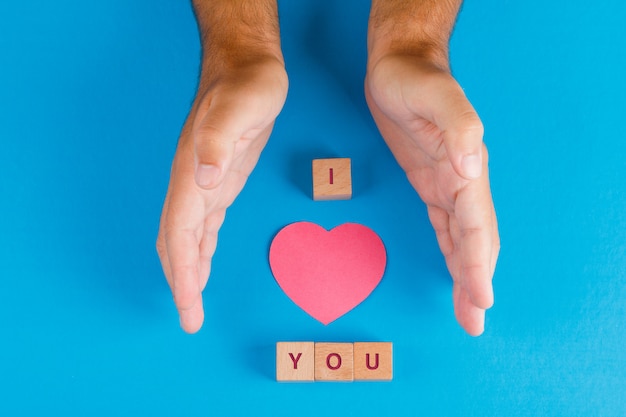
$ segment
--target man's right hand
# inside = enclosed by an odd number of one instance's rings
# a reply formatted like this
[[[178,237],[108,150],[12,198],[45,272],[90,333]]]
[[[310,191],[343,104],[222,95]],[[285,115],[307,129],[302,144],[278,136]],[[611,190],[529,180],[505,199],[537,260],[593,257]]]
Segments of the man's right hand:
[[[238,24],[248,24],[250,16],[243,16],[236,21],[237,13],[245,13],[227,1],[196,1],[194,4],[203,39],[203,64],[200,85],[195,101],[182,131],[172,165],[170,181],[162,212],[157,243],[157,249],[164,273],[172,291],[183,329],[190,333],[197,332],[202,325],[204,316],[201,294],[209,277],[212,257],[216,248],[218,231],[224,220],[225,212],[242,189],[258,160],[286,98],[288,83],[279,43],[268,41],[265,49],[258,39],[246,38],[245,29],[237,30]],[[269,14],[266,22],[257,19],[258,24],[277,29],[277,15]],[[255,0],[247,12],[264,5]],[[229,23],[222,21],[225,11],[234,20]]]

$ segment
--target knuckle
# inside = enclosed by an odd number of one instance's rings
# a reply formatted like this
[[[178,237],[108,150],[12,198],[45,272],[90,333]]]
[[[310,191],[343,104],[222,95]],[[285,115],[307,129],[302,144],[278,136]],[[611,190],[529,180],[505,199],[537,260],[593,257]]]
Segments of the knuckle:
[[[484,229],[480,227],[464,227],[466,228],[461,228],[460,233],[461,231],[461,236],[463,239],[471,237],[477,237],[481,236],[484,232]]]
[[[477,113],[473,110],[467,110],[457,116],[452,128],[450,129],[453,134],[463,139],[468,139],[477,138],[481,140],[484,134],[484,126]]]
[[[156,250],[158,255],[160,259],[163,259],[166,255],[167,257],[167,252],[165,240],[164,235],[163,233],[159,233],[159,234],[156,241]]]
[[[501,245],[500,240],[498,237],[493,244],[496,257],[499,255],[501,249]]]
[[[179,310],[189,310],[194,306],[196,302],[197,296],[194,292],[188,291],[180,291],[178,290],[174,292],[174,301],[176,305]]]

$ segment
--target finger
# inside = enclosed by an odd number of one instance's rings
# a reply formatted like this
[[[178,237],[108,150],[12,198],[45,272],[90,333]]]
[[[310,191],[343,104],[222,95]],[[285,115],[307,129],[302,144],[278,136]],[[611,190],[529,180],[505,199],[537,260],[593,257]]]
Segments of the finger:
[[[474,179],[480,177],[482,173],[482,145],[484,129],[481,121],[473,107],[466,97],[462,89],[450,74],[441,72],[429,72],[425,74],[418,74],[420,79],[407,85],[408,91],[402,95],[413,113],[423,116],[435,125],[442,133],[442,137],[448,158],[451,162],[456,173],[466,179]]]
[[[455,282],[453,286],[453,296],[455,315],[457,321],[465,330],[469,334],[473,336],[479,336],[484,332],[485,310],[475,306],[469,296],[469,294],[459,283]]]
[[[447,268],[454,281],[459,281],[461,278],[459,256],[458,251],[455,247],[455,239],[458,232],[458,228],[454,219],[450,217],[446,210],[433,206],[428,206],[428,212],[429,218],[434,229],[440,249],[445,258]]]
[[[171,270],[174,301],[180,314],[181,325],[185,331],[192,333],[197,331],[201,326],[203,319],[201,289],[199,285],[198,263],[199,259],[199,243],[193,231],[177,229],[166,235],[166,246]]]
[[[448,156],[456,173],[460,176],[466,179],[474,179],[479,178],[482,174],[482,155],[481,151],[484,131],[482,124],[476,112],[472,109],[458,114],[456,119],[447,126],[442,128],[444,145]]]
[[[485,310],[476,306],[471,299],[468,292],[463,287],[460,281],[459,254],[455,251],[453,235],[456,237],[460,232],[454,218],[450,218],[445,210],[433,206],[429,206],[429,217],[435,229],[440,247],[445,257],[448,268],[455,281],[453,285],[453,297],[455,316],[460,325],[471,335],[477,336],[483,333],[484,329],[484,324]]]
[[[454,243],[450,234],[449,217],[448,213],[444,210],[435,206],[428,206],[428,215],[435,232],[440,249],[446,259],[454,253]]]
[[[449,258],[449,262],[447,259],[447,265],[453,280],[461,284],[462,284],[462,260],[460,252],[461,232],[456,218],[453,213],[452,215],[449,215],[449,225],[450,235],[453,242],[454,248],[453,254]]]
[[[164,229],[165,220],[169,204],[169,192],[166,196],[160,220],[159,230],[156,243],[156,247],[157,253],[159,257],[163,272],[166,278],[166,280],[172,291],[173,291],[173,285],[171,277],[171,268],[169,262],[169,258],[167,254],[167,250],[166,246]]]
[[[200,254],[198,270],[199,278],[199,287],[202,292],[207,285],[211,270],[212,258],[216,248],[217,242],[217,234],[210,236],[205,236],[202,240],[200,244]]]
[[[233,157],[235,145],[240,136],[240,122],[237,118],[237,112],[233,109],[216,106],[213,106],[193,129],[195,165],[195,180],[197,185],[204,189],[213,189],[221,182],[222,175],[227,169]]]
[[[204,223],[204,230],[202,239],[200,243],[199,254],[199,265],[200,287],[201,291],[203,291],[207,283],[210,274],[212,258],[215,252],[217,244],[217,238],[218,232],[225,218],[225,210],[220,210],[207,217]]]
[[[204,319],[204,314],[202,302],[202,296],[200,295],[198,302],[194,306],[189,309],[185,310],[179,310],[180,324],[182,329],[186,332],[192,334],[198,332],[202,326]]]
[[[490,308],[493,303],[493,292],[491,282],[492,275],[493,237],[493,206],[487,176],[471,182],[459,192],[455,206],[455,215],[460,233],[458,245],[460,249],[461,277],[460,282],[468,293],[473,303],[478,307],[484,309]]]
[[[495,208],[492,212],[492,226],[493,224],[492,233],[492,239],[493,245],[492,243],[491,266],[491,276],[493,277],[495,271],[497,260],[499,255],[500,247],[500,239],[499,235],[497,218]]]
[[[233,159],[237,142],[246,134],[252,130],[263,129],[272,119],[269,113],[265,102],[254,94],[244,95],[234,93],[229,95],[224,93],[218,98],[208,101],[199,106],[193,130],[195,157],[195,178],[197,185],[204,189],[213,189],[221,182]]]

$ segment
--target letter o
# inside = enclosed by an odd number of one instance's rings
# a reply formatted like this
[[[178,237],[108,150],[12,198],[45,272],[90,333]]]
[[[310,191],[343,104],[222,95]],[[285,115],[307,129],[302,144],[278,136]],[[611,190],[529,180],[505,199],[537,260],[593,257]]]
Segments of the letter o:
[[[336,370],[340,368],[342,364],[342,359],[340,355],[336,353],[332,353],[327,356],[326,361],[327,367],[332,370]],[[337,364],[334,366],[331,365],[331,358],[334,357],[337,359]]]

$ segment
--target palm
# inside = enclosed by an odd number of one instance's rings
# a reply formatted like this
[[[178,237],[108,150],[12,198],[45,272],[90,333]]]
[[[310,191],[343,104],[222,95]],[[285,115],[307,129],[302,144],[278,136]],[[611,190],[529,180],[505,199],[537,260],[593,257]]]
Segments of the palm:
[[[286,76],[283,68],[272,63],[240,71],[211,84],[211,88],[198,98],[183,129],[172,167],[170,183],[162,214],[157,247],[165,275],[172,290],[184,330],[196,332],[203,323],[203,312],[201,295],[210,274],[211,262],[217,243],[217,234],[224,220],[226,210],[233,202],[242,189],[248,177],[254,168],[271,132],[275,118],[282,106],[286,93]],[[219,178],[207,186],[199,187],[196,166],[206,161],[220,166]]]
[[[492,303],[491,281],[499,246],[495,214],[489,188],[486,147],[482,146],[483,164],[483,175],[476,179],[468,179],[459,174],[461,156],[454,154],[454,139],[479,136],[482,141],[482,127],[478,118],[455,81],[450,75],[415,58],[398,56],[382,60],[368,72],[366,83],[366,97],[373,116],[382,135],[413,186],[425,203],[441,249],[454,282],[453,294],[456,316],[461,325],[471,334],[480,334],[483,328],[484,312]]]

